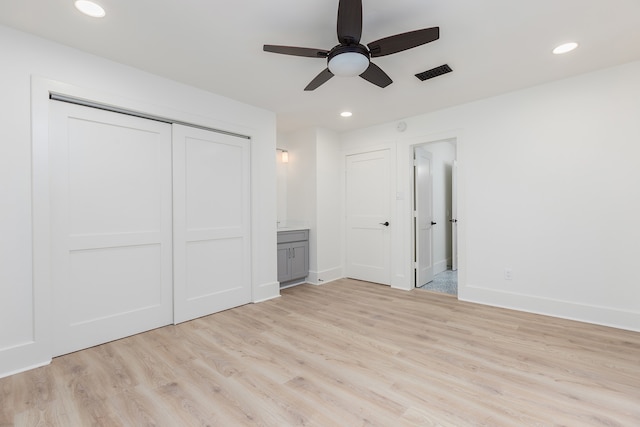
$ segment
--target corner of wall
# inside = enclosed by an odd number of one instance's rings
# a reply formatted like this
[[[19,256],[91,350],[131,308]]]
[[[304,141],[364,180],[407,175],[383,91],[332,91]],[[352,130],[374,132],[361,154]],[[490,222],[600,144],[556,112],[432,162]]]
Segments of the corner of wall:
[[[276,298],[280,297],[280,286],[278,281],[261,284],[254,286],[253,290],[252,299],[252,303],[258,303],[270,300]]]

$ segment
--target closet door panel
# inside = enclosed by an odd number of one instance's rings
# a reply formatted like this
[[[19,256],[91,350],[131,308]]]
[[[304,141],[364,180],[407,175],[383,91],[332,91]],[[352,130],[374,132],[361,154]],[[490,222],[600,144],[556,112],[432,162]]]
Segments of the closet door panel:
[[[172,254],[171,125],[63,102],[51,101],[50,155],[53,318],[53,354],[60,355],[172,323]]]
[[[173,125],[174,224],[174,305],[174,322],[178,323],[251,302],[250,249],[250,140],[180,125]]]

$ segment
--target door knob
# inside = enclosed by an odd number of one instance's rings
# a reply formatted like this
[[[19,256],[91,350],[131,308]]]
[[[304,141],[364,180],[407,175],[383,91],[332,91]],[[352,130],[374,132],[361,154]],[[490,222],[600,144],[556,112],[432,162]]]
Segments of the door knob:
[[[436,225],[437,223],[433,221],[431,221],[431,225]]]
[[[459,221],[456,219],[450,219],[449,221],[452,223],[456,223]]]
[[[390,225],[388,221],[387,221],[383,223],[380,223],[380,225],[388,226]]]

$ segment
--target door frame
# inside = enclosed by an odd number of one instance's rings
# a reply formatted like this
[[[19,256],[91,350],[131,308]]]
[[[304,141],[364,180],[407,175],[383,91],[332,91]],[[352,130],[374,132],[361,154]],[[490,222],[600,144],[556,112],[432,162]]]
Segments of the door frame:
[[[346,181],[348,156],[362,154],[384,150],[389,150],[389,189],[391,201],[390,205],[389,222],[393,225],[388,227],[390,247],[390,256],[389,260],[390,266],[390,276],[389,286],[392,288],[404,289],[404,279],[403,264],[404,256],[408,256],[403,245],[398,242],[396,237],[400,235],[403,224],[399,223],[401,216],[397,215],[398,203],[397,201],[401,194],[397,190],[397,177],[398,163],[397,148],[395,143],[390,142],[367,147],[354,148],[343,151],[344,172],[342,176],[344,181],[341,184],[343,191],[344,221],[342,234],[343,238],[342,245],[344,249],[344,255],[343,259],[344,271],[346,274],[347,250],[347,243],[348,227],[346,219],[347,193]],[[397,195],[394,199],[393,194]]]
[[[52,329],[50,320],[52,315],[51,298],[51,258],[50,247],[51,241],[49,173],[49,102],[52,94],[84,101],[97,106],[102,105],[129,112],[139,112],[141,116],[151,117],[213,130],[222,123],[186,112],[137,101],[111,93],[85,88],[35,75],[31,79],[31,99],[32,211],[32,318],[33,323],[31,339],[19,345],[0,351],[1,360],[6,367],[6,372],[16,373],[48,364],[52,361]],[[251,300],[255,302],[274,298],[270,288],[277,289],[277,282],[257,287],[254,276],[251,280]],[[226,126],[230,126],[229,132],[238,135],[246,135],[249,129],[224,122]],[[257,216],[252,209],[251,216],[252,231]],[[251,141],[250,146],[252,151],[255,142],[251,136],[245,136]],[[251,183],[253,189],[254,179],[252,172]],[[252,274],[255,266],[251,265]],[[250,200],[254,200],[253,192]],[[251,248],[252,255],[255,248]]]

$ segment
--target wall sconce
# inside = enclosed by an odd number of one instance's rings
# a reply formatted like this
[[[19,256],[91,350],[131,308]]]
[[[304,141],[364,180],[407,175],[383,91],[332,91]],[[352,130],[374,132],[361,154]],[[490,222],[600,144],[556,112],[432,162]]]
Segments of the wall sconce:
[[[288,151],[283,149],[278,149],[276,150],[281,151],[281,160],[283,163],[287,163],[289,162],[289,158]]]

